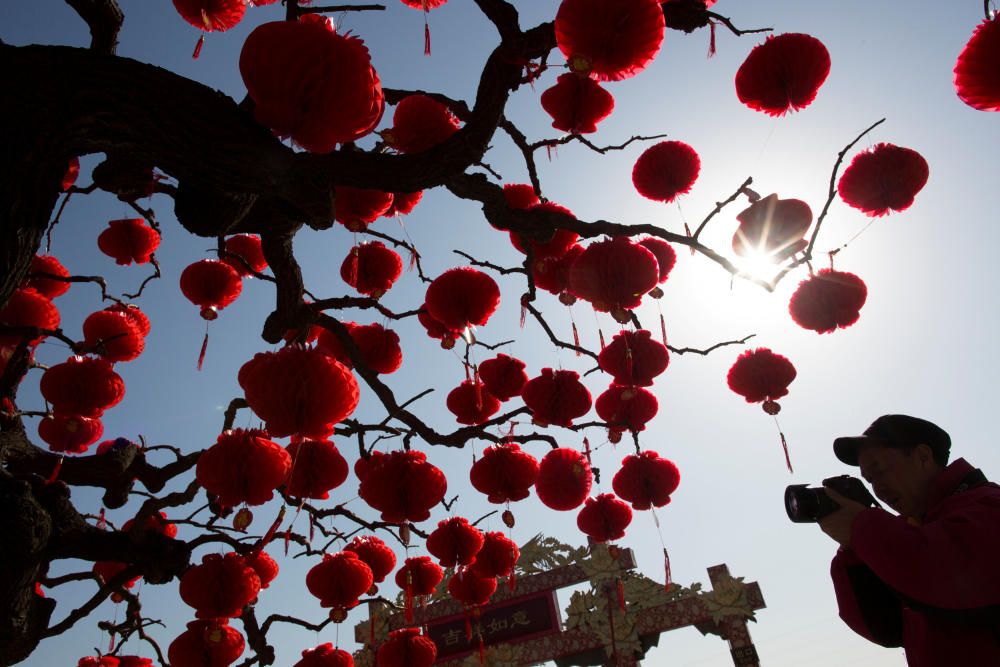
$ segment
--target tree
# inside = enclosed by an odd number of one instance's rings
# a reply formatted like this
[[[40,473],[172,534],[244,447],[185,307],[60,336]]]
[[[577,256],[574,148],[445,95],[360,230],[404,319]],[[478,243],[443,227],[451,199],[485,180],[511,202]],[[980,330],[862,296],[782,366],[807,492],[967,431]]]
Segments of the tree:
[[[402,193],[440,189],[479,208],[490,226],[516,234],[527,251],[520,266],[501,266],[487,256],[466,256],[467,262],[504,282],[505,317],[513,317],[509,294],[538,327],[548,345],[571,351],[573,367],[583,372],[595,368],[600,348],[579,343],[551,322],[555,305],[536,287],[538,246],[560,233],[573,233],[592,244],[601,238],[658,238],[699,254],[723,273],[772,291],[789,274],[811,272],[816,240],[836,193],[837,180],[864,134],[842,138],[823,208],[811,226],[790,240],[805,242],[769,276],[750,275],[726,250],[703,243],[702,233],[725,209],[747,207],[758,200],[750,178],[718,196],[722,202],[687,233],[652,224],[580,219],[552,207],[524,211],[510,204],[488,159],[492,144],[509,140],[522,158],[534,194],[545,194],[537,154],[576,142],[601,153],[663,138],[637,136],[608,149],[580,134],[533,142],[508,113],[512,94],[531,85],[550,86],[560,55],[552,19],[523,30],[515,7],[501,0],[477,0],[476,5],[500,37],[484,62],[472,103],[442,93],[431,95],[461,121],[459,130],[430,149],[401,154],[386,136],[341,143],[340,150],[319,154],[292,149],[255,120],[253,98],[237,101],[173,72],[113,55],[123,14],[114,0],[68,1],[92,31],[91,49],[44,46],[1,47],[9,79],[3,106],[13,110],[17,132],[7,135],[2,163],[3,239],[0,303],[6,303],[32,272],[32,258],[43,249],[53,221],[71,215],[81,195],[102,192],[118,197],[153,227],[171,203],[179,226],[194,236],[216,240],[220,257],[227,257],[224,239],[235,234],[259,234],[275,289],[273,305],[259,324],[264,342],[280,345],[290,331],[298,345],[319,325],[343,348],[340,358],[364,387],[365,417],[341,420],[335,432],[343,450],[352,439],[365,459],[377,442],[421,452],[503,442],[557,447],[570,432],[577,448],[585,433],[592,439],[613,438],[604,419],[574,422],[569,431],[523,424],[530,412],[526,406],[472,419],[473,425],[444,428],[418,411],[420,394],[404,395],[380,377],[345,323],[354,318],[413,323],[422,304],[394,310],[372,295],[327,297],[328,286],[307,285],[292,242],[311,231],[331,233],[347,187]],[[47,412],[25,397],[42,374],[32,357],[38,335],[62,341],[76,353],[106,353],[68,331],[3,326],[18,341],[8,349],[0,390],[6,402],[2,430],[5,535],[17,536],[3,556],[10,573],[1,590],[5,665],[25,659],[42,641],[82,621],[108,595],[123,596],[131,612],[115,629],[119,638],[146,633],[149,612],[123,584],[138,574],[151,585],[173,581],[219,544],[245,555],[260,547],[274,511],[263,507],[245,536],[220,527],[241,512],[227,511],[196,482],[194,472],[205,446],[180,446],[156,449],[128,441],[101,455],[60,457],[39,445],[32,424]],[[339,529],[319,525],[323,540],[280,520],[276,524],[295,548],[315,559],[321,542],[329,550],[360,527],[379,532],[389,540],[421,542],[442,514],[404,529],[368,508],[333,502],[300,505],[307,515],[337,518]],[[73,576],[49,576],[50,563],[69,558],[127,563],[129,567],[104,581],[98,593],[62,620],[54,620],[58,588],[51,599],[37,596],[34,583],[59,584]],[[104,507],[112,510],[129,504],[140,527],[162,510],[173,518],[212,503],[182,525],[181,540],[153,531],[104,530],[93,506],[69,500],[68,488],[100,488]],[[672,28],[726,28],[740,35],[734,22],[697,2],[663,3]],[[269,665],[275,658],[266,632],[275,617],[259,621],[252,605],[241,616],[249,645],[248,659]],[[413,256],[417,271],[403,280],[429,282],[420,257],[434,251],[394,234],[361,225],[356,234],[376,238]],[[471,364],[505,348],[486,331],[457,342],[474,388],[479,384]],[[93,186],[73,186],[60,202],[60,185],[72,157],[101,155],[91,174]],[[145,304],[142,287],[126,300],[99,279],[76,275],[72,281],[97,282],[104,298]],[[622,324],[660,334],[657,327],[623,307],[611,308]],[[674,355],[702,353],[749,340],[743,335],[693,348],[670,348]],[[230,428],[251,397],[239,396],[229,404],[223,431]],[[397,106],[417,91],[386,87],[385,103]],[[284,18],[333,10],[287,4]],[[180,275],[184,262],[162,268],[171,281]],[[98,306],[77,286],[71,299],[87,299],[86,311]],[[636,429],[630,434],[636,450],[650,450]],[[278,494],[292,509],[300,506],[286,488]],[[280,19],[278,7],[249,9]],[[153,638],[162,644],[173,639],[177,631]],[[628,431],[628,424],[612,424],[611,431]],[[438,398],[453,387],[435,386]],[[208,51],[222,36],[209,35]]]

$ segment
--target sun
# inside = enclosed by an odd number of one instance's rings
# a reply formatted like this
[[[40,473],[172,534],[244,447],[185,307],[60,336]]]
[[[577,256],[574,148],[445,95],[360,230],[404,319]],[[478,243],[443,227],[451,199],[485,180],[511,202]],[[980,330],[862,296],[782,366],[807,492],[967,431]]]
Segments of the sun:
[[[781,269],[782,262],[777,253],[769,252],[760,249],[756,249],[745,255],[734,258],[733,263],[738,270],[740,275],[769,282],[773,280]]]

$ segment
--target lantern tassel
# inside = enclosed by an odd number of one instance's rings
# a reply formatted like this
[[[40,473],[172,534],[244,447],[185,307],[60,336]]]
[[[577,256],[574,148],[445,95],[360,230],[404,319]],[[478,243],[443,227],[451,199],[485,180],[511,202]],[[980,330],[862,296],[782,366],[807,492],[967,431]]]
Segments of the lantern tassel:
[[[685,233],[688,238],[691,239],[693,238],[690,228],[687,222],[685,220],[684,225]],[[695,253],[695,249],[692,245],[689,249],[691,255],[693,256]]]
[[[517,579],[516,574],[512,569],[507,581],[508,590],[512,593],[516,590],[517,583]]]
[[[574,345],[579,348],[581,344],[578,329],[574,320],[572,323],[572,329]],[[578,348],[576,351],[576,356],[581,356],[581,352]]]
[[[209,338],[208,330],[206,325],[206,332],[203,339],[197,363],[197,370],[200,371],[202,370],[204,361],[206,355]]]
[[[46,481],[44,485],[50,485],[54,483],[58,478],[63,463],[64,457],[60,456],[57,461],[50,475]],[[103,519],[103,509],[102,511],[102,521]]]
[[[103,530],[107,528],[107,523],[105,513],[105,509],[102,507],[100,511],[97,526],[98,529]]]
[[[599,335],[600,347],[602,351],[605,349],[606,345],[604,336],[603,332],[600,328],[598,329]]]
[[[431,56],[431,37],[428,23],[425,14],[424,37],[424,56]]]
[[[665,579],[664,588],[668,592],[672,585],[672,578],[670,561],[669,554],[666,548],[663,548],[664,562]]]
[[[521,300],[520,305],[520,314],[519,325],[522,330],[525,324],[527,311],[527,295],[524,295]]]
[[[784,434],[781,430],[779,424],[779,435],[783,450],[785,458],[787,468],[790,473],[794,473],[793,468],[790,459],[788,444],[786,438]],[[777,419],[775,416],[775,423],[778,424]]]
[[[203,46],[205,42],[205,35],[206,34],[202,33],[199,38],[192,54],[192,59],[198,59],[200,55]]]
[[[478,650],[479,658],[479,664],[484,666],[485,662],[485,645],[482,633],[479,631],[479,646]]]
[[[716,22],[709,19],[710,35],[710,43],[708,53],[708,58],[713,57],[716,53]]]

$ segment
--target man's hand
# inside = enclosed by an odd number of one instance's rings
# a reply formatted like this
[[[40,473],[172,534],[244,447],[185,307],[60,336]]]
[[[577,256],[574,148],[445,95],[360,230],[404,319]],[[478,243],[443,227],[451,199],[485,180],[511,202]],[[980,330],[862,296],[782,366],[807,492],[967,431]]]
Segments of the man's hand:
[[[824,532],[844,547],[849,547],[851,540],[851,528],[857,514],[868,507],[843,496],[831,488],[824,486],[824,492],[841,507],[818,522]]]

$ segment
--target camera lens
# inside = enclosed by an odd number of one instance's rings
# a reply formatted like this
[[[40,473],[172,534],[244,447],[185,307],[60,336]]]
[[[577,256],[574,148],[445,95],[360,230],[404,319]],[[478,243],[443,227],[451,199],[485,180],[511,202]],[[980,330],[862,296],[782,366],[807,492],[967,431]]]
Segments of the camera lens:
[[[815,491],[804,484],[799,485],[791,485],[786,488],[784,498],[786,513],[791,521],[797,523],[807,523],[816,521],[818,506],[818,502]]]

